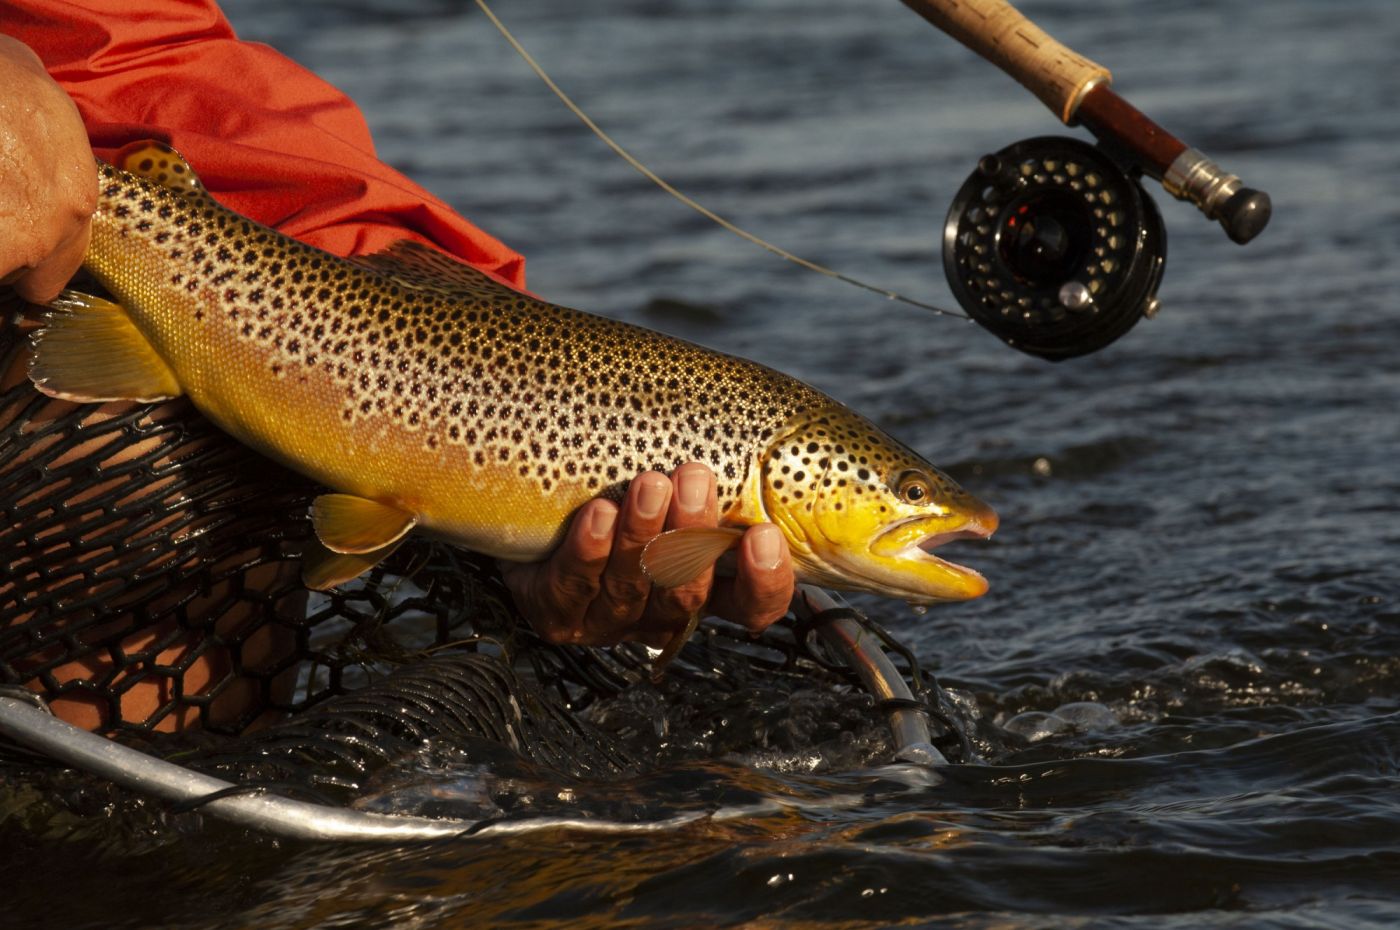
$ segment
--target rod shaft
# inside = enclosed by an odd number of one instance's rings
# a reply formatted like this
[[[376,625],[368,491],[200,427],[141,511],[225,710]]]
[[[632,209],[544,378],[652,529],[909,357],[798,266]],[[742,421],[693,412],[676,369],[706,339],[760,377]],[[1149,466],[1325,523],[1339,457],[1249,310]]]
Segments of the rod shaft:
[[[1106,85],[1101,84],[1091,89],[1084,97],[1074,115],[1081,123],[1098,137],[1118,145],[1148,174],[1157,179],[1163,178],[1173,163],[1188,146],[1145,115]]]

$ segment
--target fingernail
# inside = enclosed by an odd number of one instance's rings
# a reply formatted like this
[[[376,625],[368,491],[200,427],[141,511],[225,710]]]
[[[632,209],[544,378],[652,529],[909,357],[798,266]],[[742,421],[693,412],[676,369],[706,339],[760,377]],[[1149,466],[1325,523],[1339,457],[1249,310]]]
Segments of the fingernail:
[[[592,536],[596,539],[605,539],[611,534],[616,520],[617,510],[613,507],[595,503],[589,518],[589,529]]]
[[[759,568],[772,571],[778,567],[782,556],[782,545],[781,532],[777,526],[769,524],[759,526],[750,531],[750,551],[753,561]]]
[[[635,501],[635,509],[638,515],[645,519],[651,519],[660,515],[668,501],[668,482],[660,476],[652,475],[637,479],[640,483]]]
[[[693,468],[680,471],[675,477],[677,501],[681,509],[690,514],[702,512],[707,505],[711,483],[711,473],[706,469]]]

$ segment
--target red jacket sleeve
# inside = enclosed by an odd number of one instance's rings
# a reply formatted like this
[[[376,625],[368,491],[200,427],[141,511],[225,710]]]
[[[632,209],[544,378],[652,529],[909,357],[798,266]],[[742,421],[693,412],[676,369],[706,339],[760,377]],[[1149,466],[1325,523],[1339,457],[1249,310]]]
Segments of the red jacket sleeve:
[[[458,215],[450,207],[377,159],[364,118],[351,100],[318,77],[265,45],[240,41],[212,0],[143,0],[125,5],[103,0],[0,0],[0,29],[31,47],[78,105],[98,157],[109,157],[127,142],[153,137],[173,145],[194,167],[207,189],[227,207],[308,243],[341,255],[366,254],[406,237],[433,244],[519,287],[524,287],[523,258]]]

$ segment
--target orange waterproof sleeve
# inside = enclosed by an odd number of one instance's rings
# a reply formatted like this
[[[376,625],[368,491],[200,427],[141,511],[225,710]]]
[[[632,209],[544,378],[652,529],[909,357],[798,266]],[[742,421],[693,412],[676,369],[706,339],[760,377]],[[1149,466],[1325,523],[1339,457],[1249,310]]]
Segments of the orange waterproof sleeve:
[[[351,100],[318,77],[265,45],[240,41],[212,0],[137,0],[128,4],[103,0],[0,0],[0,30],[30,46],[78,105],[98,157],[109,157],[126,142],[151,137],[170,143],[190,161],[211,193],[229,208],[311,244],[341,255],[372,253],[399,239],[410,238],[436,245],[517,286],[524,286],[523,258],[458,215],[450,207],[377,159],[364,118]]]

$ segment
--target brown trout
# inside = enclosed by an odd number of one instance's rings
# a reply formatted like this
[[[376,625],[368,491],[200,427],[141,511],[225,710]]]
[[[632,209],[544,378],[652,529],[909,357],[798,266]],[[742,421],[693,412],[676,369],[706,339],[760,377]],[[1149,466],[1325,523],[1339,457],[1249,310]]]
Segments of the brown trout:
[[[919,603],[977,597],[987,588],[981,575],[925,551],[951,538],[988,536],[998,523],[992,511],[915,453],[845,406],[774,370],[638,327],[542,302],[429,248],[406,242],[366,259],[346,260],[309,247],[220,206],[175,152],[155,142],[124,149],[115,166],[99,162],[100,196],[85,266],[115,297],[116,303],[69,291],[56,304],[35,340],[31,379],[47,395],[80,401],[189,397],[201,412],[233,437],[332,489],[312,504],[313,525],[324,550],[307,554],[303,570],[308,586],[324,588],[344,582],[381,560],[415,530],[506,560],[539,561],[559,543],[572,513],[596,495],[620,497],[630,478],[649,468],[667,472],[690,460],[715,471],[722,528],[675,531],[654,539],[643,559],[656,584],[681,584],[714,562],[750,524],[773,521],[787,537],[799,579],[836,588],[866,590]]]

